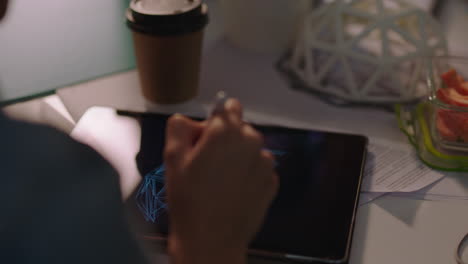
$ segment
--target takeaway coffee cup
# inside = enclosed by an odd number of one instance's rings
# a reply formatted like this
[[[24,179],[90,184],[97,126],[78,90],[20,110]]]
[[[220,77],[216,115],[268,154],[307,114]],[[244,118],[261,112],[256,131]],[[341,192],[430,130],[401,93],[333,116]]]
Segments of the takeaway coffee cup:
[[[203,32],[208,20],[208,7],[200,0],[132,0],[126,14],[127,24],[132,31],[135,53],[142,92],[145,98],[152,102],[162,104],[172,104],[184,102],[196,96],[198,92],[200,65],[200,57],[202,48]]]

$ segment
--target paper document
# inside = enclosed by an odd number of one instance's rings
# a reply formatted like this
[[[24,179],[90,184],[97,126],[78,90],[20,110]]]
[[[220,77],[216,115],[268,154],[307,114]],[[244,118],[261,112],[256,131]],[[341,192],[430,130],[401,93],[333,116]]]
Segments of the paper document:
[[[360,195],[359,200],[359,204],[360,206],[368,203],[388,193],[372,192],[361,192]]]
[[[435,200],[439,201],[454,200],[468,200],[468,175],[465,173],[445,172],[445,177],[436,183],[432,184],[427,187],[415,192],[409,193],[395,193],[391,195],[396,196],[407,198],[426,200]]]
[[[140,148],[140,140],[141,134],[139,124],[136,119],[117,115],[116,111],[112,108],[100,107],[92,107],[82,117],[70,135],[74,139],[93,148],[113,166],[119,174],[122,195],[124,200],[129,197],[141,180],[141,177],[136,164],[135,158]]]
[[[400,144],[392,141],[371,139],[368,148],[368,154],[363,183],[362,191],[369,192],[411,192],[419,190],[441,179],[445,175],[428,167],[420,161],[415,152],[410,145]]]

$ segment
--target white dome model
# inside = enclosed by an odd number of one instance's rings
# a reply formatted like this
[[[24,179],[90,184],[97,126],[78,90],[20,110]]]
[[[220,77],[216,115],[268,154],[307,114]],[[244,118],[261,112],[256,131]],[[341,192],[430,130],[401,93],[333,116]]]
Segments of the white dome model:
[[[392,0],[360,0],[350,1],[338,0],[332,3],[327,4],[313,11],[307,16],[302,31],[290,56],[284,65],[290,71],[305,84],[303,88],[331,96],[342,101],[360,103],[392,103],[416,100],[427,95],[428,91],[423,81],[427,63],[425,57],[437,55],[445,55],[447,51],[446,41],[438,23],[427,13],[402,1]]]

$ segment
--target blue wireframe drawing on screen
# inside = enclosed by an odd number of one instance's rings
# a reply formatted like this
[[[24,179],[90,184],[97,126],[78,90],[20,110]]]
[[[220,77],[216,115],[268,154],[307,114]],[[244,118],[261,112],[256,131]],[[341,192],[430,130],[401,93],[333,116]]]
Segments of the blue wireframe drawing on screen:
[[[165,168],[163,164],[158,167],[147,174],[145,176],[142,183],[139,188],[135,197],[137,202],[136,202],[139,209],[143,214],[145,220],[151,222],[156,223],[157,220],[161,212],[162,212],[167,208],[166,197],[165,179],[164,178]],[[287,152],[278,150],[271,150],[266,148],[264,149],[271,152],[274,156],[279,157],[283,156],[287,154]],[[275,166],[279,165],[278,161],[279,160],[275,161]]]
[[[164,163],[158,167],[147,174],[145,176],[141,185],[137,192],[136,197],[137,205],[140,210],[143,214],[146,221],[149,221],[155,223],[161,211],[167,209],[166,196],[164,174],[165,170]]]
[[[276,157],[281,157],[287,154],[287,152],[279,150],[272,150],[267,148],[263,148],[273,154]],[[275,166],[276,168],[279,164],[279,161],[277,160],[275,160]]]

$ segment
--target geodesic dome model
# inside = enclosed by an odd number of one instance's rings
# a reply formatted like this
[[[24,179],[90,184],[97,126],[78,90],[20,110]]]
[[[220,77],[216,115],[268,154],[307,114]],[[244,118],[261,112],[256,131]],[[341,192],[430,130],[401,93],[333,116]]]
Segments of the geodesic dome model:
[[[284,68],[302,82],[302,89],[319,93],[344,102],[382,104],[413,101],[426,96],[428,92],[424,82],[427,57],[437,55],[445,55],[447,51],[446,41],[438,23],[426,12],[403,1],[393,0],[359,0],[351,1],[337,0],[312,11],[306,18],[294,48],[288,58],[282,63]]]

